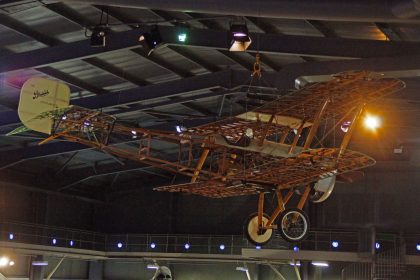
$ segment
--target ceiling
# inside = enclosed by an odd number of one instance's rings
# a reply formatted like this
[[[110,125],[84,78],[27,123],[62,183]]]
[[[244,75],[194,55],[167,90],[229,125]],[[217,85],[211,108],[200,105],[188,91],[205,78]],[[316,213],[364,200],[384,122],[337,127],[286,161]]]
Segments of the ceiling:
[[[102,201],[115,191],[114,185],[124,186],[128,182],[142,180],[142,184],[152,186],[171,183],[174,175],[136,163],[128,162],[77,144],[58,140],[41,146],[36,144],[45,136],[33,132],[11,137],[2,136],[19,125],[17,110],[20,88],[27,79],[34,76],[60,80],[71,87],[72,104],[104,111],[117,116],[120,121],[131,125],[173,130],[176,123],[182,120],[190,125],[213,121],[221,117],[233,115],[258,105],[294,87],[296,78],[311,82],[336,72],[361,69],[378,71],[403,79],[408,86],[403,92],[382,102],[379,107],[390,117],[388,145],[406,144],[416,147],[420,143],[417,119],[420,115],[419,95],[420,83],[420,13],[412,1],[336,1],[332,4],[327,1],[266,1],[198,1],[192,4],[188,1],[36,1],[0,1],[0,131],[0,163],[2,180],[13,183],[17,187],[33,191],[71,196],[90,202]],[[253,41],[247,52],[234,53],[227,50],[226,35],[230,22],[246,22]],[[148,56],[138,42],[138,36],[156,24],[165,43]],[[111,30],[104,48],[92,48],[88,37],[101,18],[107,20]],[[262,79],[250,78],[256,53],[260,53],[263,73]],[[181,43],[176,40],[177,26],[180,22],[190,27],[187,42]],[[356,137],[354,145],[364,147],[365,140]],[[108,191],[101,188],[105,182],[111,182]],[[163,148],[162,153],[168,156],[174,151]],[[121,187],[117,191],[130,191]],[[134,145],[134,141],[123,145]]]

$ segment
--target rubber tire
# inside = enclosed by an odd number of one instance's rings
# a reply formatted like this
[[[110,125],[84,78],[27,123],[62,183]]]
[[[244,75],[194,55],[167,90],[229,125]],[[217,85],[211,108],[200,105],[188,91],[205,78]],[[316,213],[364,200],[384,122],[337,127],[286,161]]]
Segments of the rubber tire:
[[[271,240],[274,234],[274,230],[273,229],[269,229],[265,230],[265,233],[259,236],[263,236],[262,240],[256,240],[255,237],[257,234],[256,229],[257,231],[258,224],[257,226],[258,220],[258,213],[253,213],[248,217],[244,226],[244,231],[247,238],[252,244],[259,246],[266,244]],[[267,214],[263,213],[263,222],[267,222],[270,218]]]
[[[309,219],[306,213],[303,211],[299,209],[295,208],[291,208],[284,211],[283,212],[280,216],[278,222],[278,231],[282,238],[287,241],[291,243],[294,243],[299,242],[303,240],[307,237],[309,230],[310,226]],[[296,212],[303,217],[306,222],[306,231],[298,238],[291,238],[284,233],[283,230],[282,226],[282,222],[285,217],[286,216],[292,212]]]

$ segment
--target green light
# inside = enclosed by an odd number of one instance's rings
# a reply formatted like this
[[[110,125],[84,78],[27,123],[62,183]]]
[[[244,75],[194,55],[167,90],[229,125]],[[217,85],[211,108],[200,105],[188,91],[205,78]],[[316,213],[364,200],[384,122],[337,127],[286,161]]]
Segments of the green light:
[[[181,42],[185,42],[187,38],[187,34],[185,33],[182,33],[178,34],[178,41]]]

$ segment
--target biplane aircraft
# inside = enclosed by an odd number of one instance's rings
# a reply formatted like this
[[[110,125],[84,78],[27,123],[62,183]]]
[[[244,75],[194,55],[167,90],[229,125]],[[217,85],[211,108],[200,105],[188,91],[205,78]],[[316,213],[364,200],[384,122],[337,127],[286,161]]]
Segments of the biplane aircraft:
[[[118,123],[115,117],[101,112],[69,105],[70,90],[67,86],[59,82],[37,78],[29,79],[22,88],[19,106],[19,115],[25,127],[15,129],[12,134],[30,129],[51,135],[39,144],[60,138],[90,146],[119,157],[137,161],[169,171],[190,177],[190,182],[154,188],[159,191],[188,193],[212,198],[220,198],[247,195],[259,195],[257,212],[251,215],[245,225],[245,234],[250,241],[258,245],[268,243],[276,228],[284,239],[290,242],[298,242],[306,237],[309,227],[309,219],[302,209],[307,201],[322,202],[329,197],[339,176],[373,165],[376,161],[365,154],[347,149],[355,127],[363,115],[367,104],[404,88],[404,82],[368,71],[350,71],[332,75],[330,80],[313,84],[283,96],[245,113],[200,126],[184,129],[178,132],[129,127]],[[178,147],[178,159],[170,161],[161,156],[158,149],[163,141]],[[277,196],[277,208],[270,214],[264,212],[264,196],[270,192]],[[134,136],[138,142],[137,148],[115,145],[111,143],[114,135],[129,140]],[[348,123],[347,132],[340,135],[336,133],[342,122]],[[297,196],[298,203],[295,207],[286,206],[293,196]],[[341,141],[333,144],[328,136],[333,134]]]

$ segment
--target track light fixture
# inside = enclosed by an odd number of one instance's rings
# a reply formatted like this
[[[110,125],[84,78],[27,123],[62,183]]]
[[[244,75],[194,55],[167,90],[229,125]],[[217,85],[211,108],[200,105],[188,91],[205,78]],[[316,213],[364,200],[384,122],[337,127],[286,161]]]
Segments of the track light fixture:
[[[230,25],[230,29],[228,35],[229,51],[244,51],[248,48],[252,41],[249,35],[248,29],[245,23],[235,23]]]
[[[91,46],[94,47],[105,47],[106,45],[106,39],[109,32],[109,30],[107,27],[101,26],[95,26],[92,31],[91,38],[90,36],[91,42]]]
[[[157,26],[155,26],[148,32],[144,33],[139,37],[139,41],[146,53],[149,55],[162,43],[162,39],[159,31]]]

